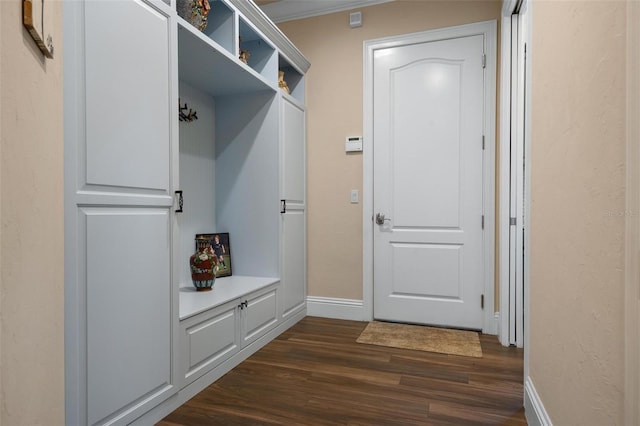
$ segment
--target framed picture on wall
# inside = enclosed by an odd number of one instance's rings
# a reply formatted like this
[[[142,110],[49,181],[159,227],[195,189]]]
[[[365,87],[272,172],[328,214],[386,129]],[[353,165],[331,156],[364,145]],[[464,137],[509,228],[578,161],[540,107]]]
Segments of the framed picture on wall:
[[[207,241],[213,250],[218,260],[218,271],[215,277],[219,278],[233,275],[232,274],[231,251],[229,233],[213,233],[209,234],[196,234],[196,241],[199,241],[201,245],[203,241]],[[196,251],[198,248],[196,245]]]
[[[44,56],[51,59],[53,58],[53,44],[52,35],[45,31],[49,26],[53,14],[51,8],[52,1],[47,1],[47,6],[45,9],[45,0],[36,1],[28,0],[23,0],[23,24]]]

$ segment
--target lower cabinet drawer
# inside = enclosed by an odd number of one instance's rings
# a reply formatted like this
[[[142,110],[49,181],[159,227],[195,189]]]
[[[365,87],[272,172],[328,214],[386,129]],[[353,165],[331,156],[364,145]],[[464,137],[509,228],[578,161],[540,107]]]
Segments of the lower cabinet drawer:
[[[230,357],[239,350],[237,327],[238,322],[237,317],[238,313],[235,302],[211,310],[191,318],[181,325],[181,336],[184,340],[181,345],[183,349],[185,368],[185,385],[196,379],[212,369]]]

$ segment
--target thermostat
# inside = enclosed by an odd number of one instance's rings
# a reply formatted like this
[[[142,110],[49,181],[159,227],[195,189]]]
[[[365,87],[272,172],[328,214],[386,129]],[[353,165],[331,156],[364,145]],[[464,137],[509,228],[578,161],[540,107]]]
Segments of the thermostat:
[[[346,138],[345,145],[345,151],[348,152],[359,152],[363,150],[363,146],[362,141],[363,140],[362,136],[351,136]]]

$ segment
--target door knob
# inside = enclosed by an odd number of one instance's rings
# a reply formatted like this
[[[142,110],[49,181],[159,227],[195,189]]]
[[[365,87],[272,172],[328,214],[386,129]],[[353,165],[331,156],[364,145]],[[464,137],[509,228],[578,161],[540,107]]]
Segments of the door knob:
[[[390,221],[390,218],[385,218],[385,215],[381,213],[377,213],[376,216],[376,223],[379,225],[383,225],[385,221]]]

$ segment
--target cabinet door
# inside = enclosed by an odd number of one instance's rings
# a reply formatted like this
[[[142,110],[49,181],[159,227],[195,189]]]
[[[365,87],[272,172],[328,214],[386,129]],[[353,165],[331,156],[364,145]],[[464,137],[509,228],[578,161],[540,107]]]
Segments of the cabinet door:
[[[171,52],[176,30],[172,26],[170,9],[164,2],[150,0],[106,1],[70,1],[64,4],[65,168],[65,335],[66,412],[68,424],[127,424],[177,391],[175,384],[178,374],[172,364],[177,328],[177,290],[172,285],[170,264],[172,259],[173,200],[171,188],[172,136],[177,123]]]
[[[242,310],[242,346],[246,346],[261,337],[268,331],[272,329],[277,323],[278,318],[277,307],[277,288],[273,288],[256,294],[251,295],[246,299],[245,304],[240,306]]]
[[[217,366],[237,352],[240,346],[237,338],[238,334],[238,310],[237,306],[239,302],[234,301],[183,321],[181,325],[181,332],[182,340],[180,345],[183,351],[184,382],[183,387]]]
[[[306,159],[305,112],[303,107],[296,104],[286,96],[282,95],[282,129],[281,152],[281,198],[284,202],[281,218],[281,310],[284,319],[304,308],[306,300],[306,249],[305,172]]]
[[[304,308],[306,300],[306,251],[305,228],[305,211],[301,209],[288,209],[287,212],[281,215],[282,223],[282,253],[281,290],[281,305],[283,320],[300,309]]]
[[[295,104],[288,98],[282,95],[282,119],[281,162],[281,199],[286,200],[288,204],[305,204],[305,167],[306,163],[305,156],[305,147],[306,143],[305,130],[305,112],[303,108]]]

